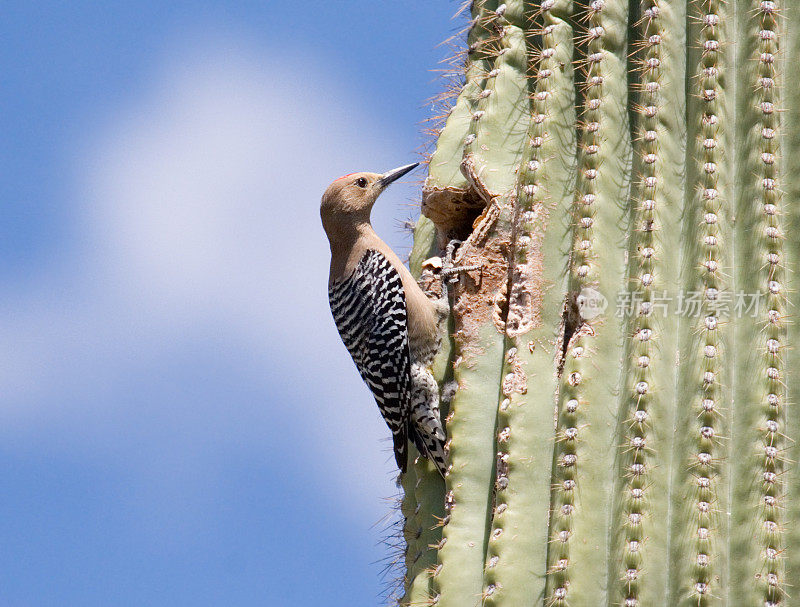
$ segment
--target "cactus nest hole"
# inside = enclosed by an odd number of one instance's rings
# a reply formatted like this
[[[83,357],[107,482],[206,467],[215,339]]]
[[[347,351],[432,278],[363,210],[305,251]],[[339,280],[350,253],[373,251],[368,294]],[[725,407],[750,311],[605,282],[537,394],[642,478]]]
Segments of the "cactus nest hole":
[[[433,221],[441,238],[440,245],[453,239],[466,240],[472,231],[474,222],[481,214],[486,206],[485,201],[472,189],[444,188],[425,188],[423,192],[422,213]]]

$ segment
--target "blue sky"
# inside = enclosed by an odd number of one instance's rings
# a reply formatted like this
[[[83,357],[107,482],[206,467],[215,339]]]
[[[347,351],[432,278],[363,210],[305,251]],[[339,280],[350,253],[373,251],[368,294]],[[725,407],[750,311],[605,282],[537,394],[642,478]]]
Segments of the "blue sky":
[[[2,209],[0,232],[0,514],[0,606],[210,605],[365,606],[379,605],[381,559],[387,555],[379,520],[389,513],[395,473],[385,427],[335,332],[326,303],[327,245],[318,218],[318,199],[329,181],[352,170],[384,170],[413,161],[424,140],[418,124],[430,114],[423,101],[443,88],[432,72],[448,51],[436,45],[463,24],[449,19],[457,7],[453,2],[247,2],[93,3],[19,3],[5,7],[0,32],[0,162]],[[419,188],[412,178],[386,192],[375,211],[375,227],[399,250],[411,246],[397,222],[415,214]]]

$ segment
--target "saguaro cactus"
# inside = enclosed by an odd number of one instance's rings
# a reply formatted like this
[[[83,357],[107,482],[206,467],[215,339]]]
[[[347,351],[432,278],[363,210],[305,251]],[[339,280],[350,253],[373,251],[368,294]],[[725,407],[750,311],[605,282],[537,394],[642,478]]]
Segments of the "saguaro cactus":
[[[463,275],[453,287],[452,337],[437,359],[435,372],[442,385],[451,469],[444,482],[422,457],[403,478],[407,574],[400,605],[474,606],[777,606],[800,604],[800,503],[795,469],[798,417],[789,413],[799,394],[787,376],[798,364],[791,318],[798,306],[799,240],[790,236],[800,217],[800,88],[792,82],[800,52],[800,0],[593,0],[586,6],[567,0],[472,1],[463,83],[430,157],[411,265],[416,272],[453,237],[463,240],[457,261],[484,266]]]

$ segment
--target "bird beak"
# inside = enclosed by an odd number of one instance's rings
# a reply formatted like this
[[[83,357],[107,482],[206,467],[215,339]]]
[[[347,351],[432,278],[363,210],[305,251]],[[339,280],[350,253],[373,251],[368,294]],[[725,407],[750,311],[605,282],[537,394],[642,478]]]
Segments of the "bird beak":
[[[390,184],[411,171],[419,165],[418,162],[396,168],[385,173],[378,179],[378,183],[382,189],[387,187]]]

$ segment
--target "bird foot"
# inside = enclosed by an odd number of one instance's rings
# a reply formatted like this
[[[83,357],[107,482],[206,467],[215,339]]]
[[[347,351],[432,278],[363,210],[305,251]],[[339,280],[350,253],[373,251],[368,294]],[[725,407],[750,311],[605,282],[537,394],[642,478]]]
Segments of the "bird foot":
[[[484,264],[480,263],[468,265],[456,265],[454,260],[457,247],[462,244],[462,241],[453,238],[448,244],[446,248],[446,254],[442,263],[441,274],[443,279],[454,284],[458,279],[458,274],[464,272],[482,269]]]

